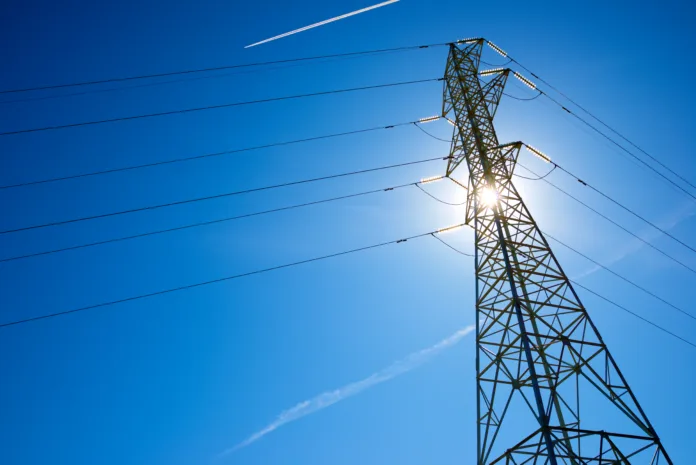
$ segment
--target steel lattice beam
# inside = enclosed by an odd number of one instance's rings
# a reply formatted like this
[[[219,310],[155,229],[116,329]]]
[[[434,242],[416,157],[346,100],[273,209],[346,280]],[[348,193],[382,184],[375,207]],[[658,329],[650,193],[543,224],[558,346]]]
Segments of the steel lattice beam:
[[[498,464],[672,464],[658,437],[546,241],[512,182],[512,177],[521,143],[499,145],[493,122],[510,70],[499,70],[484,79],[479,76],[480,55],[484,40],[479,39],[451,45],[445,73],[443,115],[453,123],[454,131],[447,171],[448,177],[464,162],[468,169],[467,222],[475,228],[477,313],[478,465]],[[590,403],[581,408],[581,398]]]

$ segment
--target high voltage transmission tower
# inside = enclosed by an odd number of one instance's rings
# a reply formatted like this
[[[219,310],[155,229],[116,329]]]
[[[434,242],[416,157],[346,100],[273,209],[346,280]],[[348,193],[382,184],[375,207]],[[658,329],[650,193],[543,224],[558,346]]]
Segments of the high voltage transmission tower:
[[[469,171],[466,222],[475,228],[475,263],[476,273],[478,465],[499,464],[600,464],[673,464],[658,436],[607,348],[576,293],[512,182],[512,176],[522,143],[500,144],[492,122],[510,72],[532,88],[535,84],[509,69],[478,70],[484,39],[470,39],[451,44],[445,74],[443,116],[453,124],[454,131],[447,171],[449,177],[464,161]],[[492,78],[487,83],[478,76]],[[490,44],[498,53],[505,53]],[[532,149],[541,158],[547,157]]]

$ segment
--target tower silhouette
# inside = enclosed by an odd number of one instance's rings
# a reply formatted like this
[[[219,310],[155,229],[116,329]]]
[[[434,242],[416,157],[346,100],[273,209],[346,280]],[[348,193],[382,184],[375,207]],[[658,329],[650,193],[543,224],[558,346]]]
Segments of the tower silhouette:
[[[600,464],[673,464],[659,438],[541,232],[512,182],[512,177],[522,142],[500,145],[492,122],[510,73],[532,88],[534,83],[510,69],[479,70],[484,39],[468,39],[451,44],[445,72],[443,114],[453,125],[454,131],[446,175],[451,176],[463,162],[468,169],[466,221],[475,231],[476,304],[477,322],[477,465],[500,464]],[[498,46],[488,43],[503,55]]]

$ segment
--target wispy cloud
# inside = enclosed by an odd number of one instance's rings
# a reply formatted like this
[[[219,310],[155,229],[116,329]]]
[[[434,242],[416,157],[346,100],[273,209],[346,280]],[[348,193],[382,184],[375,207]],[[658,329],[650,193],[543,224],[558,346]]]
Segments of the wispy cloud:
[[[381,3],[332,18],[316,23],[276,36],[252,44],[245,47],[245,48],[249,48],[282,38],[330,23],[372,10],[398,2],[400,0],[389,0]]]
[[[425,349],[415,352],[377,372],[361,380],[351,383],[332,391],[327,391],[312,398],[299,403],[293,407],[282,412],[273,422],[235,446],[223,452],[218,456],[222,457],[251,444],[284,425],[330,406],[347,398],[358,394],[376,385],[392,379],[410,371],[422,365],[444,350],[453,346],[475,329],[473,325],[462,329],[434,345]]]

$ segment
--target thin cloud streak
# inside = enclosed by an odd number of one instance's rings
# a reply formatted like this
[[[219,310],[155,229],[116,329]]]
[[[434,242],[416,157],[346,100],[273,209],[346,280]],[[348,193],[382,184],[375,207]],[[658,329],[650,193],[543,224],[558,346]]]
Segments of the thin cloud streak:
[[[474,330],[475,326],[471,325],[456,332],[450,336],[430,347],[413,353],[364,379],[351,383],[332,391],[327,391],[312,398],[299,403],[293,407],[282,412],[273,422],[235,446],[222,452],[218,457],[223,457],[232,453],[253,443],[282,426],[330,406],[347,398],[358,394],[374,386],[406,373],[424,364],[444,350],[455,345],[463,338]]]
[[[398,2],[400,0],[390,0],[375,5],[358,10],[332,18],[316,23],[267,39],[244,47],[245,48],[249,48],[282,38],[295,34],[333,22],[343,19],[372,10]]]

